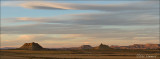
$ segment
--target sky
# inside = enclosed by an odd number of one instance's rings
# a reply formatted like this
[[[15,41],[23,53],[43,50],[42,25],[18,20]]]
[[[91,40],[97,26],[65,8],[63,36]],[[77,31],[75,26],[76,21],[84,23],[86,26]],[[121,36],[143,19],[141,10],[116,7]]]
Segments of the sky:
[[[1,1],[1,43],[1,47],[19,47],[23,45],[24,43],[35,42],[39,43],[41,45],[46,48],[52,48],[73,47],[77,47],[83,45],[88,45],[97,46],[101,43],[108,45],[120,45],[145,44],[151,43],[154,44],[158,44],[159,42],[159,1],[140,1],[136,0],[138,1]]]

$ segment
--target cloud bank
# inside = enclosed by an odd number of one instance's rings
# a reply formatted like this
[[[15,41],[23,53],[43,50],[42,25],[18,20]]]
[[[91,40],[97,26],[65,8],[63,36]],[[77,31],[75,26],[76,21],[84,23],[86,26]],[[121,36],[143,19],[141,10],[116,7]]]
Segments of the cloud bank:
[[[157,9],[155,5],[157,4],[158,6],[158,2],[156,1],[148,1],[144,2],[145,1],[141,2],[130,3],[118,4],[80,4],[76,3],[78,4],[72,3],[58,3],[44,2],[33,2],[23,3],[19,5],[25,8],[36,9],[41,9],[56,10],[91,10],[106,11],[115,11],[113,12],[118,11],[124,11],[139,10],[144,10]]]
[[[18,3],[14,6],[18,6],[27,9],[31,9],[36,10],[34,9],[41,10],[52,10],[50,11],[60,10],[64,11],[69,10],[78,10],[76,11],[83,10],[89,10],[96,11],[91,13],[66,14],[57,16],[49,17],[23,17],[7,18],[0,20],[2,21],[1,25],[2,23],[1,31],[3,35],[2,42],[3,46],[19,46],[23,44],[23,43],[30,42],[34,41],[46,46],[47,47],[74,47],[72,46],[74,43],[74,46],[79,46],[83,44],[90,44],[97,45],[102,42],[103,43],[105,43],[109,45],[117,44],[118,45],[126,45],[138,43],[158,43],[159,35],[159,6],[159,2],[155,1],[143,1],[139,2],[137,2],[131,3],[133,2],[128,3],[112,4],[88,4],[70,3],[66,3],[46,2],[28,2]],[[13,4],[5,4],[7,5],[2,5],[5,6],[9,6]],[[66,45],[61,45],[64,44]]]

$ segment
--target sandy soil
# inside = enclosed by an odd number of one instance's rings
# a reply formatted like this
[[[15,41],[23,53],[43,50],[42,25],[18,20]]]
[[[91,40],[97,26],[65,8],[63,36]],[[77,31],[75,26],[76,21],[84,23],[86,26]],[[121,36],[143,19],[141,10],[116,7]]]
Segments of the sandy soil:
[[[35,51],[38,53],[33,52],[35,53],[31,52],[33,53],[27,53],[25,50],[26,53],[23,52],[22,54],[22,50],[21,52],[17,50],[18,51],[2,51],[1,54],[1,59],[160,59],[158,55],[160,54],[151,54],[149,55],[154,55],[157,57],[138,57],[134,54],[66,54],[66,51],[65,54],[57,52],[60,54],[56,54],[54,51],[50,51],[50,52],[54,52],[55,53],[43,52],[42,54],[42,51]],[[70,53],[69,51],[68,53]]]

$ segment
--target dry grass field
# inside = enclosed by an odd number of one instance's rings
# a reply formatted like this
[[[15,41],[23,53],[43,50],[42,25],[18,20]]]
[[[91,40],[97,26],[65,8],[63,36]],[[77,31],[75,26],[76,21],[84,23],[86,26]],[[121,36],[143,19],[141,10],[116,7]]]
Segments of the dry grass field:
[[[134,50],[135,51],[128,50],[130,51],[124,50],[81,50],[65,51],[53,51],[55,50],[51,51],[53,50],[49,51],[37,51],[21,50],[1,50],[1,59],[159,59],[160,55],[158,50],[152,50],[152,52],[147,52],[150,51],[150,50],[141,51],[141,52],[137,50],[136,51]],[[138,54],[140,55],[137,55]]]

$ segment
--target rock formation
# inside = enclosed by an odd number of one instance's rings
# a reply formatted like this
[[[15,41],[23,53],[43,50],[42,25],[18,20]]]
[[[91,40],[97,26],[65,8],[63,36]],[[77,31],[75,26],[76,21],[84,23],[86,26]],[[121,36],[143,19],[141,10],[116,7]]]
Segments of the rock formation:
[[[18,49],[29,50],[42,50],[44,48],[37,43],[31,42],[33,43],[26,43]]]
[[[133,44],[135,45],[123,46],[111,46],[111,48],[118,49],[160,49],[160,44]]]
[[[95,47],[95,49],[109,49],[111,48],[107,45],[101,43],[98,47]]]

